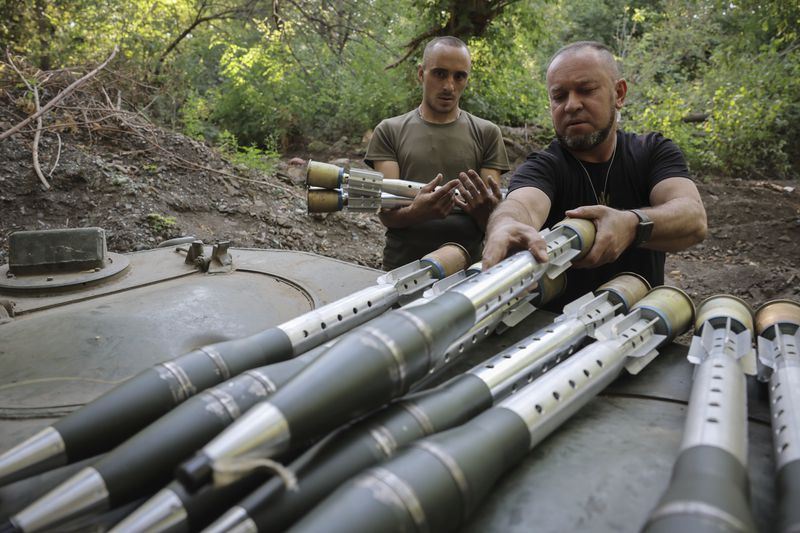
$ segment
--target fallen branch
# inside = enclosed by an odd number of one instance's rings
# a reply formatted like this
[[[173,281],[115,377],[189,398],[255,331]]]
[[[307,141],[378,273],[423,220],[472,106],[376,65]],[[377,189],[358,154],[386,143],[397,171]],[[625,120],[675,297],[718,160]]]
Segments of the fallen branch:
[[[41,136],[42,126],[42,122],[40,110],[40,104],[38,88],[36,85],[31,85],[15,64],[12,59],[10,54],[7,49],[7,58],[11,66],[21,79],[27,88],[33,93],[34,97],[36,121],[36,127],[32,147],[32,158],[34,170],[41,182],[44,189],[49,191],[50,185],[42,173],[39,161],[38,147]]]
[[[5,132],[0,135],[0,141],[16,133],[32,121],[37,119],[47,112],[60,101],[67,96],[83,83],[94,76],[108,64],[115,56],[119,49],[116,44],[109,57],[96,68],[74,82],[54,97],[44,106],[35,113]]]
[[[44,175],[43,175],[39,161],[39,155],[38,146],[41,138],[42,126],[42,118],[40,113],[36,120],[37,126],[32,146],[32,156],[34,169],[42,184],[45,190],[50,190],[50,185]],[[38,88],[33,85],[33,89],[35,108],[37,112],[40,110],[40,104]]]
[[[61,152],[62,145],[62,141],[60,136],[57,132],[56,135],[58,140],[58,144],[56,157],[52,167],[48,174],[48,177],[52,177],[52,175],[59,161]]]

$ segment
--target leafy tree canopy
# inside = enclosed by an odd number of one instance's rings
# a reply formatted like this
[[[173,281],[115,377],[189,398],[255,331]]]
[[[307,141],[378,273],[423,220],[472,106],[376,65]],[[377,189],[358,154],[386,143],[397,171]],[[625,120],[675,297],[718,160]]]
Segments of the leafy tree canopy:
[[[631,89],[624,113],[625,127],[634,130],[660,130],[679,142],[695,170],[730,175],[796,174],[800,117],[799,3],[794,2],[745,0],[735,3],[712,0],[217,0],[0,0],[0,45],[46,70],[100,62],[116,44],[122,51],[111,67],[140,82],[124,89],[131,105],[145,106],[156,119],[209,141],[273,150],[299,146],[313,139],[359,138],[383,118],[406,111],[420,101],[415,72],[424,42],[436,35],[455,35],[468,42],[473,55],[473,73],[462,107],[506,126],[550,125],[543,71],[552,52],[573,40],[599,40],[613,47]]]

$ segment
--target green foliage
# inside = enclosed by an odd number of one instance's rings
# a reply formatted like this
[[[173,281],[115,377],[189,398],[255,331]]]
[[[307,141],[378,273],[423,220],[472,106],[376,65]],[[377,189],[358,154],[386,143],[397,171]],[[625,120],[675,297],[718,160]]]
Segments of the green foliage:
[[[148,213],[145,218],[146,222],[153,232],[160,234],[167,234],[170,230],[174,228],[177,222],[174,216],[164,215],[157,213]]]
[[[625,114],[633,129],[661,131],[678,143],[695,169],[727,175],[741,175],[770,173],[791,174],[797,171],[790,165],[798,153],[791,153],[792,143],[786,142],[800,134],[800,94],[798,44],[796,32],[766,16],[764,10],[728,5],[723,9],[709,2],[689,2],[670,0],[661,14],[651,14],[651,28],[647,33],[632,41],[625,64],[631,90]],[[682,120],[690,114],[706,115],[704,122],[687,122]]]
[[[599,40],[611,46],[623,64],[630,91],[624,111],[625,128],[638,131],[657,130],[679,142],[694,169],[729,175],[768,173],[797,174],[800,144],[791,140],[800,137],[800,3],[780,0],[575,0],[518,0],[498,2],[458,2],[454,0],[375,0],[345,3],[313,0],[274,3],[255,0],[54,0],[0,0],[0,45],[33,61],[43,70],[99,63],[117,43],[121,50],[110,69],[124,72],[132,84],[122,88],[126,102],[137,103],[161,122],[183,130],[191,137],[219,145],[235,163],[262,170],[270,168],[278,151],[305,146],[309,141],[359,137],[383,118],[405,112],[420,102],[415,67],[427,36],[450,32],[467,40],[473,54],[473,73],[461,106],[475,114],[505,125],[550,124],[544,77],[547,60],[563,44],[577,40]],[[684,121],[688,115],[705,116],[704,121]]]
[[[473,68],[469,87],[463,99],[463,107],[482,117],[502,124],[515,126],[527,123],[549,123],[548,102],[542,74],[543,65],[539,58],[532,55],[531,43],[538,42],[543,31],[540,10],[531,2],[525,2],[508,11],[496,23],[486,37],[472,40],[468,43],[471,51]]]
[[[267,137],[262,144],[267,147],[264,149],[254,146],[240,146],[235,135],[224,129],[220,134],[218,140],[218,147],[222,153],[230,159],[233,164],[249,169],[256,170],[266,174],[269,174],[273,172],[280,156],[276,149],[276,141],[274,136]]]

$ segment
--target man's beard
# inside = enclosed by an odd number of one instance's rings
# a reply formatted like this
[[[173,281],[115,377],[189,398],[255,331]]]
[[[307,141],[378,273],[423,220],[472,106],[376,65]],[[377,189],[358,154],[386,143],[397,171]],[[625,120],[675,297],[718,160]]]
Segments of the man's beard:
[[[616,109],[612,108],[611,117],[606,127],[588,134],[571,136],[564,136],[556,133],[556,137],[560,144],[570,150],[580,152],[591,150],[606,140],[616,120]]]

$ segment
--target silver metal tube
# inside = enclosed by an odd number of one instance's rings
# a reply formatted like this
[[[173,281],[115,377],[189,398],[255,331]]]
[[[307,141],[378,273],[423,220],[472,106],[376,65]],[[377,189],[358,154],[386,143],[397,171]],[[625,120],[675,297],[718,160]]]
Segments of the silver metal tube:
[[[109,505],[108,492],[105,483],[102,478],[94,468],[87,467],[73,477],[65,484],[57,487],[58,494],[49,493],[10,518],[12,524],[25,533],[31,533],[45,529],[54,523],[63,523],[72,517],[85,512],[107,509]]]
[[[171,490],[163,489],[147,501],[145,505],[141,506],[112,528],[108,533],[138,533],[144,531],[151,533],[181,533],[188,532],[187,513],[180,498]]]
[[[296,353],[302,353],[311,348],[340,335],[357,324],[362,323],[381,314],[397,302],[399,291],[395,286],[386,284],[371,286],[331,303],[305,313],[278,326],[289,338]]]

